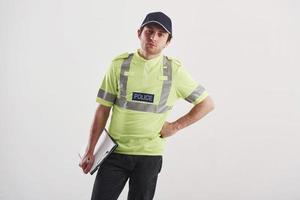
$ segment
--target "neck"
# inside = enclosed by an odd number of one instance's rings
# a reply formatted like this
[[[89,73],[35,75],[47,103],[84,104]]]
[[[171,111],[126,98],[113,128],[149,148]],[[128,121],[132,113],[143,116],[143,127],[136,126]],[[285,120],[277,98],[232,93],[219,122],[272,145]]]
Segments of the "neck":
[[[139,55],[143,58],[147,60],[153,59],[154,58],[160,55],[160,53],[156,54],[149,54],[141,49],[139,49],[138,52]]]

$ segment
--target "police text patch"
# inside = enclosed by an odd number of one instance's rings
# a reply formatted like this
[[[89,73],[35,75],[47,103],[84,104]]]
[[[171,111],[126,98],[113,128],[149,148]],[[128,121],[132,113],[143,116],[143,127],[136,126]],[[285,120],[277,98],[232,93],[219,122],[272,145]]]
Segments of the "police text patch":
[[[138,101],[142,101],[146,102],[153,103],[154,99],[154,94],[141,93],[137,92],[133,92],[132,96],[132,100]]]

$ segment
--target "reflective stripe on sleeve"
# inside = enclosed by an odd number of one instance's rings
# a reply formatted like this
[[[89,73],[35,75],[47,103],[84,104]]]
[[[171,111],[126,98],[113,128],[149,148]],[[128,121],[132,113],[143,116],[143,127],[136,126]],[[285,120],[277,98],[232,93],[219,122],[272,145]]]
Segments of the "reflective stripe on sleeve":
[[[101,98],[109,102],[114,103],[116,99],[117,96],[113,94],[107,92],[100,88],[98,92],[97,97]]]
[[[205,88],[199,85],[189,96],[185,98],[185,100],[191,103],[195,101],[196,99],[202,95],[205,90]]]

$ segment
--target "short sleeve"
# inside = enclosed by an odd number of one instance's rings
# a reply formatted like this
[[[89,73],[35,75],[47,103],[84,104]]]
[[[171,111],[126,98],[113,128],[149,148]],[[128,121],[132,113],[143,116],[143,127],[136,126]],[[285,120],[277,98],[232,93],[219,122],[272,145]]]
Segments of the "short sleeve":
[[[199,103],[203,100],[208,96],[208,94],[205,88],[201,85],[196,82],[183,66],[179,66],[177,71],[176,76],[175,84],[177,96],[184,99],[189,102],[195,105]]]
[[[116,73],[113,65],[112,63],[109,69],[105,75],[103,79],[102,83],[98,91],[97,97],[96,100],[99,103],[103,105],[111,107],[114,103],[117,97],[117,89],[118,85]]]

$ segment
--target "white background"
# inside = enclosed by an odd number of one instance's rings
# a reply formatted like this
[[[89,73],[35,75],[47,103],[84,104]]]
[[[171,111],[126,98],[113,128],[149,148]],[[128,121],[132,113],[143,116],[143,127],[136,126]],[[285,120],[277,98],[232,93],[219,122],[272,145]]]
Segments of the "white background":
[[[160,0],[144,1],[133,1],[26,0],[0,0],[0,7],[0,114],[0,156],[0,200],[24,199],[29,200],[76,200],[89,199],[95,176],[85,175],[79,170],[77,152],[86,144],[96,105],[95,98],[102,79],[113,57],[127,51],[131,52],[140,47],[136,32],[143,19],[148,12],[161,10],[173,19],[174,40],[164,53],[180,59],[193,77],[206,87],[215,102],[216,109],[205,118],[168,139],[163,168],[159,178],[155,199],[166,200],[300,200],[300,171],[300,146],[300,105],[299,73],[300,61],[300,3],[296,0],[264,0],[242,1],[238,0],[218,1],[164,1]],[[179,100],[169,117],[170,122],[190,110],[191,105]],[[119,199],[126,199],[127,185]]]

